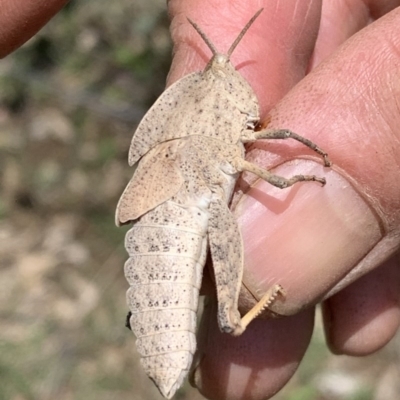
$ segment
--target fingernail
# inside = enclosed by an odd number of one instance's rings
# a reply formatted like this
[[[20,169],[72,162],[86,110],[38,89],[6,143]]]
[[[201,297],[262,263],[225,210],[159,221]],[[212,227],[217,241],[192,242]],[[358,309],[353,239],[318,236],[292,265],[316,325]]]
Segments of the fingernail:
[[[303,182],[286,189],[279,189],[260,179],[239,200],[234,211],[238,219],[243,237],[245,250],[245,265],[244,284],[259,298],[270,287],[275,284],[281,284],[286,292],[286,299],[275,303],[269,308],[274,312],[286,315],[292,314],[314,302],[339,281],[371,250],[382,237],[383,233],[379,218],[355,189],[339,172],[309,160],[295,160],[271,170],[275,174],[286,177],[301,174],[325,177],[327,183],[324,187],[314,182]]]

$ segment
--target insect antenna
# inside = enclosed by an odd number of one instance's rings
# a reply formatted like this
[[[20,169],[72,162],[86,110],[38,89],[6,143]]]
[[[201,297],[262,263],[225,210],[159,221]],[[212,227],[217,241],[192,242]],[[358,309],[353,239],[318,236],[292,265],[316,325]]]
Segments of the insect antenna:
[[[260,14],[263,10],[263,8],[262,8],[256,12],[256,13],[249,21],[239,34],[238,36],[229,49],[227,53],[227,55],[228,59],[229,59],[231,55],[247,31]]]
[[[219,53],[215,47],[210,41],[205,34],[196,23],[194,23],[191,19],[187,18],[189,22],[194,28],[198,33],[210,49],[214,56]]]

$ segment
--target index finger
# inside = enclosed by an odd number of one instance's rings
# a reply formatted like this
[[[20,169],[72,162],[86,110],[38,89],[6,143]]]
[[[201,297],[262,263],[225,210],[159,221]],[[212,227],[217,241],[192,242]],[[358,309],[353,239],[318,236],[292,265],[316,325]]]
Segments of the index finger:
[[[29,39],[39,30],[66,4],[68,0],[0,0],[0,58],[4,57],[20,46]]]
[[[170,2],[172,17],[172,35],[175,45],[175,55],[169,79],[170,84],[190,72],[203,69],[211,56],[210,51],[187,21],[187,16],[199,25],[218,50],[225,53],[241,30],[260,7],[265,7],[263,12],[248,31],[232,56],[232,63],[253,88],[259,100],[263,115],[296,83],[305,75],[318,30],[320,13],[320,2],[281,2],[277,4],[273,1],[252,2],[197,2],[192,0],[180,1],[176,0]],[[217,327],[215,311],[210,309],[211,319],[203,324],[199,342],[199,349],[204,355],[194,373],[193,380],[202,393],[210,398],[245,398],[252,399],[263,398],[276,392],[292,375],[307,346],[312,332],[313,316],[312,309],[298,316],[279,321],[256,321],[250,325],[244,335],[238,338],[231,338],[220,333]],[[298,332],[294,341],[287,332]],[[255,371],[256,379],[249,377],[249,371]],[[280,338],[279,345],[271,338]]]
[[[262,117],[292,87],[305,75],[318,32],[321,7],[321,1],[300,1],[275,3],[275,1],[218,2],[214,1],[200,2],[193,0],[172,0],[169,4],[170,13],[172,18],[171,33],[174,44],[174,57],[168,80],[169,85],[188,73],[203,69],[211,56],[210,50],[188,22],[187,17],[197,23],[219,51],[225,53],[233,42],[240,31],[257,11],[263,6],[264,10],[243,38],[231,57],[232,63],[240,73],[250,84],[255,92],[260,103]]]

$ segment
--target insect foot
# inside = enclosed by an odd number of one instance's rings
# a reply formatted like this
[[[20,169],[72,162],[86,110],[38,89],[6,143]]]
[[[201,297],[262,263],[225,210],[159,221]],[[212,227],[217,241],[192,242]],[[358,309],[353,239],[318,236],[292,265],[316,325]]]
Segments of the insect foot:
[[[235,335],[241,334],[250,322],[283,293],[281,286],[274,286],[247,315],[240,319],[238,303],[243,273],[243,243],[238,225],[228,206],[240,171],[250,171],[276,186],[287,187],[297,182],[311,180],[324,183],[322,178],[311,176],[297,176],[288,179],[276,176],[244,160],[244,143],[259,139],[295,139],[308,146],[328,161],[326,153],[311,142],[288,131],[264,131],[263,135],[253,130],[259,119],[259,107],[257,99],[251,87],[230,62],[230,56],[240,41],[262,10],[259,10],[241,31],[226,54],[220,53],[195,23],[190,22],[208,46],[213,55],[204,70],[187,75],[166,90],[144,116],[132,139],[129,152],[129,165],[136,165],[136,170],[117,204],[116,221],[117,226],[133,222],[133,227],[126,233],[125,246],[130,258],[126,261],[124,272],[130,287],[127,292],[128,316],[126,324],[134,333],[143,368],[165,398],[171,398],[188,374],[196,347],[196,315],[204,265],[209,251],[212,259],[218,303],[218,322],[222,331]]]

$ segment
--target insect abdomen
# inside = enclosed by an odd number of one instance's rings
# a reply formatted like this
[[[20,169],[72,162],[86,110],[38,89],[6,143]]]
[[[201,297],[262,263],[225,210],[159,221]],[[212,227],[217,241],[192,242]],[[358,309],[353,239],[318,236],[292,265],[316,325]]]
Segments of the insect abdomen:
[[[157,385],[164,396],[169,398],[182,383],[189,370],[196,347],[195,330],[199,291],[206,252],[206,231],[202,229],[199,233],[192,227],[187,228],[175,220],[171,225],[160,225],[149,223],[163,210],[157,209],[148,213],[142,218],[127,232],[125,245],[130,257],[125,264],[125,275],[130,285],[127,295],[127,301],[131,312],[130,325],[137,338],[137,347],[141,357],[141,362],[147,374]]]

